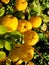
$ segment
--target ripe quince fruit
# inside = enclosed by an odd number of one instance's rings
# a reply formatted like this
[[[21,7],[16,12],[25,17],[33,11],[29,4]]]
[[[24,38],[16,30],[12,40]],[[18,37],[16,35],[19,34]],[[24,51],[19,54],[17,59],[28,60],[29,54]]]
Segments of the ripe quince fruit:
[[[11,1],[9,0],[1,0],[2,3],[7,4]]]
[[[39,37],[37,33],[34,31],[30,30],[24,33],[24,42],[29,45],[32,46],[33,46],[39,41]]]
[[[28,21],[24,20],[20,20],[18,24],[18,28],[17,29],[18,31],[23,33],[27,31],[32,29],[32,24]]]
[[[9,52],[9,56],[12,61],[15,62],[20,59],[19,58],[17,51],[18,48],[14,48]]]
[[[27,0],[15,0],[18,2],[25,2]]]
[[[24,44],[18,49],[19,53],[18,51],[19,58],[23,60],[24,61],[28,61],[32,59],[34,55],[34,48],[26,44]]]
[[[42,23],[42,21],[41,17],[37,16],[32,16],[29,21],[32,23],[32,27],[34,28],[38,28]]]
[[[26,10],[28,4],[26,0],[16,0],[15,3],[15,9],[19,11],[23,11]]]
[[[6,27],[8,32],[11,32],[16,30],[18,25],[18,19],[17,18],[12,16],[13,15],[7,15],[3,17],[2,20],[2,25]]]

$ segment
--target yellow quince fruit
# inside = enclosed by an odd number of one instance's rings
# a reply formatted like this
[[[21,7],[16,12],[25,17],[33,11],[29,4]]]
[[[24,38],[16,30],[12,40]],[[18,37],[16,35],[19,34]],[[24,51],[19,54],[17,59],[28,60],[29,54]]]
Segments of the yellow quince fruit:
[[[1,0],[2,3],[7,4],[11,1],[9,0]]]
[[[26,0],[16,0],[15,3],[15,9],[19,11],[23,11],[26,10],[28,4]]]
[[[34,28],[38,28],[42,23],[42,21],[41,17],[37,16],[32,16],[29,21],[32,23],[32,27]]]
[[[23,20],[19,20],[17,31],[18,29],[18,31],[23,33],[27,31],[32,29],[32,25],[29,21]]]
[[[33,46],[39,41],[39,37],[37,33],[34,31],[30,30],[24,33],[24,42],[29,45],[32,46]]]
[[[25,2],[27,0],[15,0],[18,2]]]
[[[23,61],[27,61],[31,60],[34,56],[34,48],[26,44],[23,44],[18,50],[18,52],[19,58],[23,60]]]
[[[10,32],[15,31],[17,29],[18,23],[18,19],[17,18],[12,16],[13,15],[7,15],[3,17],[2,20],[2,25],[6,27],[9,33]]]
[[[19,58],[17,51],[18,48],[14,48],[9,52],[9,56],[12,61],[15,62],[20,59]]]

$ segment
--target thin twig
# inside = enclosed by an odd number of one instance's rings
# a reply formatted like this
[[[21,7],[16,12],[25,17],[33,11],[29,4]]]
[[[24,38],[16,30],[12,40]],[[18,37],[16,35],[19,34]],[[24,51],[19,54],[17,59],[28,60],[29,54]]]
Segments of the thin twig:
[[[42,55],[41,56],[41,52],[40,54],[35,48],[35,52],[39,55],[42,60],[44,59]]]

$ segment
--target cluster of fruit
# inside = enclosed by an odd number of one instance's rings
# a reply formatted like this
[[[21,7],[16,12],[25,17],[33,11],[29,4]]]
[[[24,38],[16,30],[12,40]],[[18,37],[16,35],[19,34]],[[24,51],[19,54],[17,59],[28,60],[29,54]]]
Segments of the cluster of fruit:
[[[31,46],[34,46],[39,41],[39,37],[37,33],[38,33],[32,30],[33,28],[38,28],[41,24],[42,23],[42,20],[41,17],[38,16],[33,16],[30,18],[30,20],[27,21],[27,20],[19,20],[15,17],[11,15],[6,15],[4,17],[1,18],[0,22],[1,22],[1,25],[5,26],[7,30],[7,31],[9,33],[16,30],[18,31],[24,35],[24,44],[22,44],[20,47],[17,48],[14,48],[9,53],[10,58],[14,62],[18,61],[19,60],[18,64],[21,64],[24,61],[24,62],[27,62],[30,61],[31,59],[33,59],[33,56],[34,56],[34,47]],[[16,10],[18,10],[18,11],[24,11],[26,8],[28,4],[26,0],[16,0],[16,2],[15,2],[15,8],[16,8]],[[7,3],[9,3],[9,0],[2,0],[3,3],[7,4]],[[33,63],[32,65],[34,65]],[[4,59],[5,57],[2,60]],[[8,1],[6,2],[6,1]],[[1,52],[0,52],[1,53]],[[1,54],[2,55],[2,54]],[[1,60],[1,59],[0,59]]]
[[[34,48],[31,46],[33,46],[39,41],[39,37],[37,33],[34,31],[30,29],[35,28],[37,28],[41,25],[42,21],[40,17],[36,16],[37,17],[31,17],[29,21],[23,20],[19,20],[19,22],[17,18],[12,16],[13,15],[8,15],[4,16],[1,20],[2,21],[1,24],[2,25],[6,27],[7,28],[7,32],[9,32],[9,33],[13,31],[17,30],[23,34],[24,36],[24,44],[22,44],[19,48],[15,48],[11,50],[9,54],[10,54],[10,57],[12,61],[17,61],[19,58],[23,61],[28,61],[32,59],[34,55]],[[35,25],[35,23],[36,23],[36,24]],[[13,52],[14,52],[14,53],[13,54]]]

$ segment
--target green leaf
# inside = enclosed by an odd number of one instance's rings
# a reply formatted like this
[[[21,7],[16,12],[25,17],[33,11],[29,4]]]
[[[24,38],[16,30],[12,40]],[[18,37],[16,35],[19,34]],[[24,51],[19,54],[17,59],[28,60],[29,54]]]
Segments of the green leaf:
[[[47,14],[43,14],[41,15],[44,22],[47,23],[49,22],[49,16],[45,15]]]
[[[41,60],[40,58],[39,63],[42,64],[43,62],[42,58]]]
[[[36,53],[34,53],[34,59],[35,59],[40,56]]]
[[[2,40],[0,40],[0,48],[3,48],[4,46],[4,41]]]
[[[3,6],[0,10],[0,17],[4,15],[5,11],[5,8]]]
[[[49,60],[49,54],[45,53],[44,52],[43,56],[48,62]]]
[[[47,41],[47,39],[44,33],[39,33],[39,36],[40,40],[48,42]]]
[[[49,61],[49,55],[47,55],[45,59],[48,61]]]
[[[7,50],[11,50],[12,48],[11,42],[7,41],[5,41],[5,49]]]
[[[22,16],[24,16],[23,12],[19,11],[15,13],[14,16],[15,16],[19,19],[21,19]]]
[[[49,8],[49,0],[40,0],[41,4],[42,7],[45,8]]]
[[[22,34],[21,33],[17,31],[12,31],[14,32],[9,33],[13,35],[18,35],[22,36]]]
[[[3,48],[4,47],[2,43],[0,43],[0,48]]]
[[[22,43],[23,36],[20,32],[16,31],[12,32],[10,34],[11,39],[14,40],[16,41],[14,42],[18,42]]]
[[[6,58],[6,53],[2,51],[0,51],[0,61],[4,60],[5,56]]]
[[[0,34],[4,34],[8,31],[7,30],[3,25],[0,25]]]
[[[18,39],[22,37],[22,34],[20,32],[16,31],[10,33],[11,37],[16,38],[14,39]]]
[[[13,13],[13,7],[9,5],[7,5],[6,12],[7,16],[8,14],[12,15]]]
[[[15,4],[15,0],[10,0],[10,4],[13,5]]]

